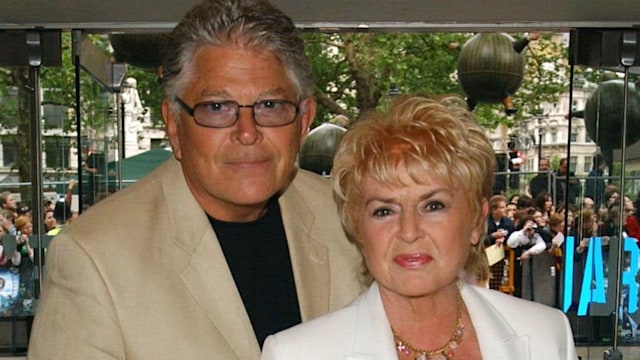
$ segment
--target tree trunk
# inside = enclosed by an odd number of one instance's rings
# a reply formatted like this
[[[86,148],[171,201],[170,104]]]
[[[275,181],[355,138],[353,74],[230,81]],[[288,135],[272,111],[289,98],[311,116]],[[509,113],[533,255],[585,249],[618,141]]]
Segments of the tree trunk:
[[[31,128],[30,124],[31,118],[31,110],[30,103],[33,99],[32,92],[38,90],[30,88],[29,79],[29,68],[25,67],[14,68],[12,72],[13,80],[18,92],[18,123],[16,137],[18,148],[18,157],[16,166],[17,168],[20,182],[29,182],[32,180],[31,171],[31,150],[30,146],[31,136]],[[31,190],[30,186],[20,186],[21,199],[21,203],[28,203],[31,196]]]

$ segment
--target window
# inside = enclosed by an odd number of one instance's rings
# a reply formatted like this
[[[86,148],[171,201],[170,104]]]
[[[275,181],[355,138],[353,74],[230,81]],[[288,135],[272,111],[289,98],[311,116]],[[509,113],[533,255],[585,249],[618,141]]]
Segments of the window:
[[[2,142],[3,162],[1,165],[5,167],[11,167],[17,164],[19,151],[19,145],[17,140],[13,137],[3,137]]]
[[[575,173],[576,171],[578,158],[576,156],[572,156],[570,157],[569,166],[569,171]]]
[[[593,165],[592,162],[592,157],[590,156],[585,156],[584,159],[584,172],[587,173],[591,171]]]
[[[69,138],[57,136],[50,136],[45,139],[46,166],[50,168],[69,168],[70,140]]]
[[[66,119],[67,115],[66,113],[68,109],[67,107],[62,105],[48,103],[43,105],[43,113],[42,117],[45,119],[44,125],[45,129],[49,129],[53,128],[58,129],[63,129],[64,123]]]
[[[558,133],[557,129],[553,129],[552,131],[551,129],[551,143],[554,144],[558,142],[558,141],[557,137]]]
[[[585,132],[585,142],[591,142],[593,141],[588,133],[589,132]]]
[[[571,130],[571,142],[574,143],[578,141],[577,138],[578,140],[578,135],[577,131],[573,130],[572,132]]]

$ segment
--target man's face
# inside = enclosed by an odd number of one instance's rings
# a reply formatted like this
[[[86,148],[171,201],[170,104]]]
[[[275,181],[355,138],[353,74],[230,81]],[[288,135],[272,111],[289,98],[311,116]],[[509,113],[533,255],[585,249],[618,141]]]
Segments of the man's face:
[[[567,162],[565,161],[561,161],[558,167],[558,172],[563,175],[566,175],[567,173]]]
[[[4,204],[2,204],[2,208],[14,211],[18,210],[17,209],[17,205],[15,200],[12,195],[8,195]]]
[[[539,171],[547,171],[550,169],[550,165],[548,160],[544,159],[541,159],[539,165]]]
[[[495,204],[495,207],[492,208],[492,217],[496,219],[502,218],[502,217],[506,216],[507,208],[506,203],[502,201]]]
[[[294,163],[302,142],[315,115],[316,102],[311,98],[300,101],[300,113],[292,124],[279,127],[265,127],[257,126],[250,107],[240,108],[238,121],[228,128],[206,128],[195,123],[194,118],[182,110],[177,119],[169,107],[170,98],[164,100],[162,110],[170,141],[176,158],[181,161],[186,182],[199,203],[208,214],[220,220],[229,221],[251,221],[259,217],[269,199],[288,185],[294,173]],[[258,52],[238,47],[216,47],[204,46],[195,51],[191,77],[180,97],[190,107],[204,101],[235,101],[242,105],[250,105],[259,100],[288,100],[298,104],[298,95],[281,62],[271,52]]]

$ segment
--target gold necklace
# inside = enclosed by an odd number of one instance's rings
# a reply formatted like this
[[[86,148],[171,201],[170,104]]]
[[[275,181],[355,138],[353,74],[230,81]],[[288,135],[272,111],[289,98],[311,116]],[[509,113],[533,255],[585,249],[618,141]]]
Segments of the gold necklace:
[[[415,360],[443,360],[452,359],[454,356],[454,350],[462,343],[463,337],[464,326],[462,322],[462,298],[458,289],[457,296],[457,320],[456,327],[447,343],[437,349],[431,350],[420,349],[415,347],[398,335],[392,330],[397,352],[406,356],[415,355]]]

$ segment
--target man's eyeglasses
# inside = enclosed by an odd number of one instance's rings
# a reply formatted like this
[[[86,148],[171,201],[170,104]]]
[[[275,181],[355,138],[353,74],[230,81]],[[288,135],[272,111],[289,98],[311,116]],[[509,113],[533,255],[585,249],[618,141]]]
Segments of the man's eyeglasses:
[[[196,124],[204,127],[215,128],[224,128],[232,126],[238,121],[240,108],[251,108],[256,124],[263,127],[278,127],[287,125],[294,122],[299,112],[299,104],[284,99],[270,100],[263,100],[257,101],[250,105],[241,105],[235,101],[210,101],[197,103],[192,107],[188,106],[183,100],[176,96],[174,99],[182,108],[186,112],[194,118]]]

